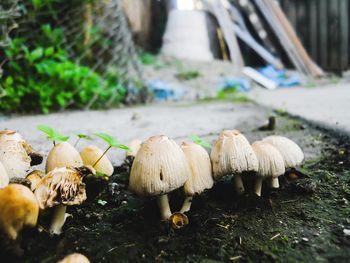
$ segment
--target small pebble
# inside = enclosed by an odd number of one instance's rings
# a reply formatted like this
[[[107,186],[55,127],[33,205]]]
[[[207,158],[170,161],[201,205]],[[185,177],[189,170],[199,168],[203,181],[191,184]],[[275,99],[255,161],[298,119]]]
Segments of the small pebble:
[[[305,237],[304,238],[303,236],[302,241],[307,242],[309,241],[309,239]]]
[[[350,236],[350,229],[344,229],[343,232],[345,236]]]

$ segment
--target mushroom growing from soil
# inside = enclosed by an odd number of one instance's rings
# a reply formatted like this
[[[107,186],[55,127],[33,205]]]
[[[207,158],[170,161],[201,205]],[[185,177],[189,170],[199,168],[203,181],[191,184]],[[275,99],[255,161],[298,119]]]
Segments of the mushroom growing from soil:
[[[136,155],[141,146],[142,142],[140,139],[134,139],[128,144],[128,148],[129,146],[130,150],[126,151],[126,158],[130,157],[134,158]]]
[[[6,187],[9,183],[9,178],[5,169],[1,162],[0,163],[0,188],[2,188]]]
[[[237,130],[226,130],[221,132],[217,141],[215,142],[211,152],[211,157],[213,169],[214,178],[217,179],[225,175],[234,175],[234,183],[237,194],[243,194],[245,190],[242,179],[241,174],[245,172],[252,172],[258,170],[258,161],[252,148],[245,136]]]
[[[186,197],[180,212],[184,213],[189,211],[191,206],[192,200],[194,195],[202,193],[204,190],[212,188],[214,183],[212,175],[212,171],[211,162],[210,158],[206,150],[201,146],[195,143],[191,142],[183,142],[181,147],[185,155],[189,165],[190,171],[188,179],[184,185],[184,190]]]
[[[278,182],[278,176],[284,174],[285,170],[284,161],[282,156],[278,150],[273,146],[265,142],[261,141],[257,141],[252,144],[252,147],[258,160],[259,165],[257,177],[255,184],[254,190],[257,196],[261,196],[262,181],[265,178],[277,179]]]
[[[79,253],[74,253],[67,256],[63,259],[58,262],[59,263],[90,263],[89,259],[85,256]]]
[[[0,227],[1,231],[7,235],[10,239],[15,240],[20,232],[24,226],[29,226],[34,227],[37,223],[39,211],[39,207],[36,199],[34,195],[30,190],[30,189],[22,185],[16,184],[11,184],[0,190]]]
[[[80,153],[80,155],[83,161],[84,165],[90,165],[98,172],[107,176],[111,176],[113,173],[114,169],[112,164],[106,155],[104,155],[103,150],[102,150],[96,146],[92,145],[85,147]]]
[[[21,135],[17,132],[9,130],[2,130],[4,131],[0,131],[0,143],[7,141],[11,141],[16,142],[22,144],[23,147],[31,159],[31,165],[37,165],[41,163],[43,159],[43,156],[39,153],[34,150],[30,144],[25,141]]]
[[[86,200],[86,196],[85,185],[82,181],[83,177],[95,172],[89,167],[83,166],[81,167],[67,167],[55,168],[44,177],[42,179],[37,186],[34,192],[39,204],[40,209],[44,210],[45,209],[54,207],[54,213],[50,228],[50,232],[53,234],[59,235],[66,219],[66,206],[79,205]]]
[[[160,208],[161,218],[164,220],[169,220],[172,215],[169,204],[168,193],[178,188],[182,187],[188,178],[189,172],[189,167],[185,155],[176,142],[163,135],[151,137],[142,144],[134,159],[129,180],[129,187],[132,192],[142,196],[158,196],[158,204]]]
[[[45,175],[46,174],[42,171],[38,170],[35,170],[31,172],[26,176],[26,178],[30,183],[30,187],[32,191],[36,191],[35,190],[37,186],[41,180]]]
[[[31,159],[25,150],[21,142],[18,142],[10,140],[0,142],[0,161],[3,165],[6,171],[8,176],[10,179],[15,177],[24,178],[27,174],[30,169],[31,163]]]
[[[267,137],[263,139],[263,141],[272,145],[279,151],[283,158],[284,162],[285,168],[294,168],[302,163],[302,162],[304,158],[304,154],[301,148],[293,141],[287,138],[282,136],[273,135]],[[279,184],[278,179],[277,177],[276,179],[272,180],[271,185],[274,188],[279,188]]]
[[[67,167],[69,166],[74,167],[79,167],[83,165],[83,161],[79,153],[72,145],[67,142],[61,142],[59,143],[54,145],[54,146],[50,151],[47,158],[46,165],[46,173],[48,173],[54,169],[56,168]]]

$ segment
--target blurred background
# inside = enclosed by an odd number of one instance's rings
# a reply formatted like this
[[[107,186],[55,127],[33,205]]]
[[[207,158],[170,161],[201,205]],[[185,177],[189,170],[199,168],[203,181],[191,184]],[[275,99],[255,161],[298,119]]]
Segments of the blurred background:
[[[345,0],[278,0],[106,0],[102,1],[86,0],[2,0],[0,6],[0,110],[4,113],[46,113],[68,109],[103,109],[117,106],[150,102],[208,99],[230,99],[240,101],[263,98],[261,103],[272,100],[280,101],[280,93],[265,92],[284,89],[286,94],[299,86],[308,88],[347,83],[347,71],[349,67],[349,1]],[[258,90],[259,96],[251,90]]]

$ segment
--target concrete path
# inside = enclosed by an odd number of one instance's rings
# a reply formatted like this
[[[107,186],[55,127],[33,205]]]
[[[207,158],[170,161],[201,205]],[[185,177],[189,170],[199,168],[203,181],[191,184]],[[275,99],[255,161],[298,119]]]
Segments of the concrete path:
[[[271,91],[261,88],[256,88],[247,95],[260,104],[269,107],[282,109],[293,115],[301,117],[310,121],[315,122],[332,129],[345,131],[345,132],[350,134],[350,83],[341,83],[337,84],[314,88],[282,88],[277,90]]]
[[[46,140],[44,134],[36,130],[37,124],[44,124],[53,127],[65,135],[79,132],[91,134],[95,132],[106,132],[118,138],[120,142],[126,143],[135,138],[145,139],[152,135],[161,134],[167,135],[178,140],[187,139],[188,135],[194,134],[210,138],[210,134],[217,134],[224,129],[235,129],[248,130],[254,128],[263,123],[267,118],[267,112],[263,109],[251,103],[245,104],[238,104],[215,102],[209,103],[194,103],[158,104],[147,106],[118,109],[114,109],[105,111],[82,111],[58,113],[47,115],[21,116],[0,120],[0,130],[5,129],[10,129],[18,131],[39,150],[47,153],[52,144]],[[118,164],[123,156],[123,152],[114,150],[109,154],[114,163]],[[105,147],[105,143],[97,139],[94,143],[103,148]],[[85,141],[79,144],[79,148],[89,143]],[[73,135],[70,140],[73,144],[77,138]]]

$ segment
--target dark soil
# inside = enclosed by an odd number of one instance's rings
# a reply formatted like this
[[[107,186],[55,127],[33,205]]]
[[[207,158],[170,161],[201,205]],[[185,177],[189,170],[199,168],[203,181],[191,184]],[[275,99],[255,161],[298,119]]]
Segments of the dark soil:
[[[48,226],[47,217],[42,218],[40,225],[41,232],[34,230],[25,230],[22,234],[21,246],[25,252],[18,258],[8,251],[11,245],[3,244],[0,250],[0,262],[55,262],[71,252],[82,252],[93,262],[247,262],[349,262],[350,254],[350,236],[345,236],[344,229],[350,229],[350,144],[295,120],[280,116],[276,131],[269,132],[255,131],[245,131],[248,137],[252,141],[273,133],[282,134],[294,139],[301,145],[306,154],[306,160],[298,172],[292,171],[283,176],[280,181],[281,189],[274,191],[264,190],[263,195],[260,199],[249,193],[242,197],[235,196],[230,178],[220,181],[209,191],[194,198],[192,208],[188,215],[190,224],[181,230],[172,230],[167,223],[160,221],[158,208],[154,199],[140,199],[127,191],[128,172],[121,166],[108,182],[90,183],[88,191],[89,199],[81,206],[68,208],[67,212],[72,214],[73,218],[68,218],[62,235],[52,238],[45,230]],[[172,194],[171,203],[174,212],[180,207],[183,198],[180,190]],[[252,175],[247,175],[245,181],[248,191],[251,184]]]

